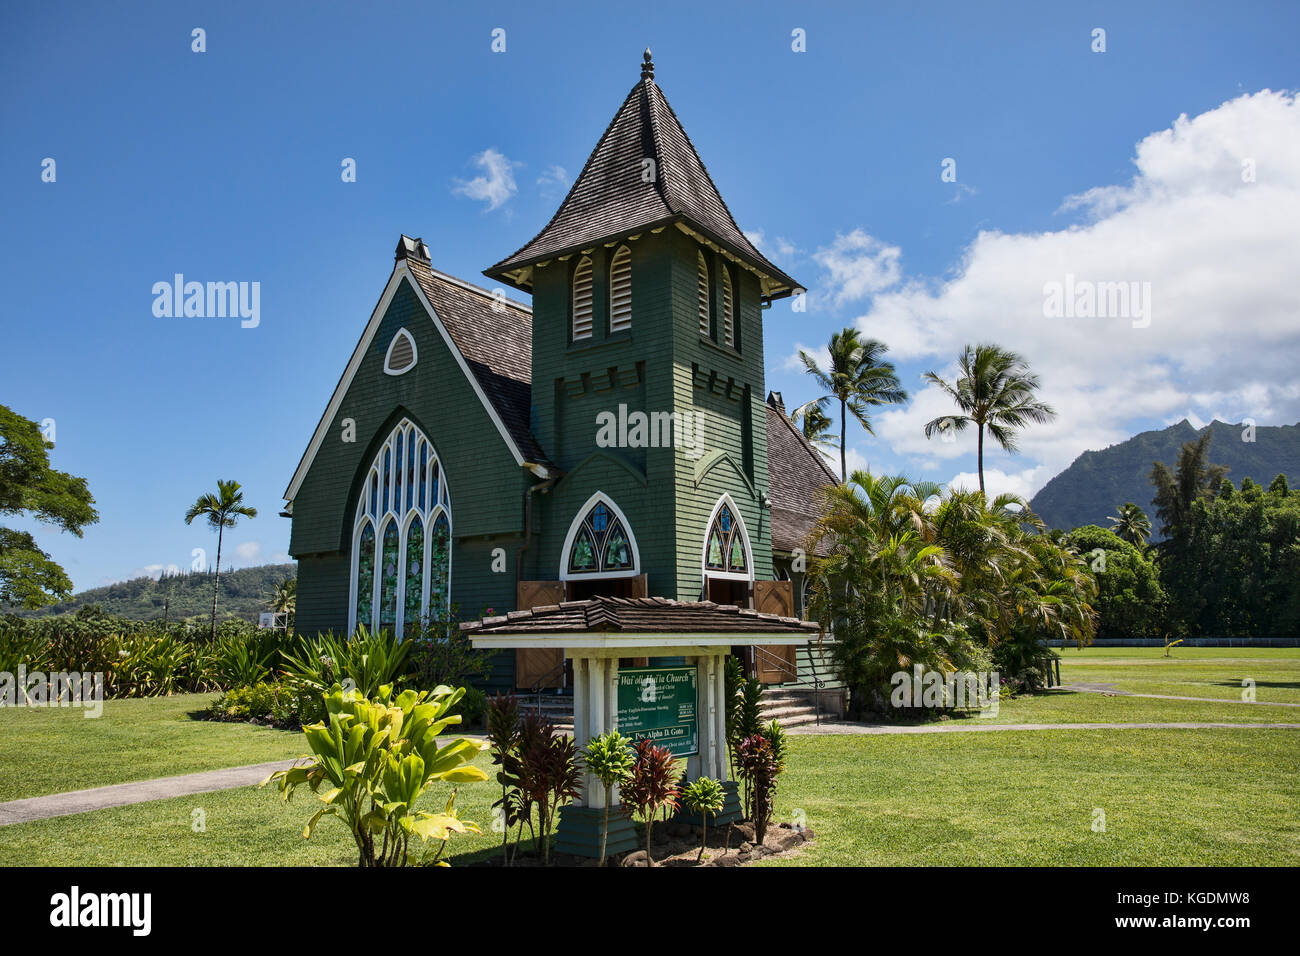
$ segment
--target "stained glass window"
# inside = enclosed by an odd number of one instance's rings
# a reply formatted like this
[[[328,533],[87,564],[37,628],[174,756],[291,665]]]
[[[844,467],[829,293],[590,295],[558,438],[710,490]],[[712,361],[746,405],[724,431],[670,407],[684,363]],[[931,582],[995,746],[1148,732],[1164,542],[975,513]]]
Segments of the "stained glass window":
[[[406,633],[427,614],[431,603],[445,607],[449,599],[451,552],[451,509],[449,488],[431,444],[415,424],[404,418],[382,443],[359,489],[353,540],[358,578],[351,583],[355,625]],[[433,572],[433,579],[425,586],[426,569]]]
[[[450,544],[449,525],[445,514],[440,514],[433,527],[430,551],[430,579],[431,597],[430,606],[446,607],[448,599]]]
[[[425,509],[426,495],[427,461],[427,456],[428,450],[427,443],[421,441],[420,448],[419,496],[418,505],[421,510]]]
[[[424,538],[423,524],[420,518],[416,515],[406,533],[405,558],[405,582],[403,608],[403,634],[409,634],[419,623],[423,609]]]
[[[385,526],[380,564],[380,590],[379,629],[391,632],[395,629],[397,617],[399,534],[396,522],[391,520]]]
[[[374,562],[375,554],[375,536],[373,524],[366,520],[358,539],[357,579],[355,583],[357,599],[356,609],[357,623],[369,629],[373,627]]]
[[[634,570],[635,566],[634,553],[630,538],[621,521],[606,503],[598,501],[587,513],[576,532],[569,553],[567,567],[569,572],[577,574],[595,574],[605,572]]]
[[[709,531],[707,539],[705,563],[708,570],[737,573],[746,573],[748,569],[743,531],[736,520],[729,505],[723,504],[719,510]]]

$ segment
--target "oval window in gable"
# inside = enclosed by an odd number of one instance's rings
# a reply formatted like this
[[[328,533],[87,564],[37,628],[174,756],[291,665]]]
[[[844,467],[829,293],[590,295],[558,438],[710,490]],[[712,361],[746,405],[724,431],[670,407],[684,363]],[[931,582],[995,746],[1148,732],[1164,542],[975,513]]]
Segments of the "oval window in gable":
[[[384,369],[387,374],[398,375],[405,373],[415,366],[417,359],[417,354],[413,336],[403,327],[394,336],[388,348],[385,359]]]

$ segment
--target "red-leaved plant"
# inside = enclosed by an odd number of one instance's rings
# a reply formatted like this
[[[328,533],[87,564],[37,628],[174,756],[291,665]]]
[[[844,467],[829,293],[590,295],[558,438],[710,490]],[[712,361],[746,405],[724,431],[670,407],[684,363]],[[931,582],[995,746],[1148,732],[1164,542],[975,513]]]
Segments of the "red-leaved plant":
[[[636,757],[630,778],[622,784],[620,794],[624,812],[631,818],[643,822],[645,831],[647,866],[655,865],[651,854],[651,832],[654,816],[661,810],[668,812],[676,810],[678,803],[678,774],[676,768],[677,762],[668,749],[651,744],[649,740],[641,740],[635,746]]]
[[[755,831],[755,845],[763,845],[767,827],[773,815],[775,780],[781,769],[771,743],[763,735],[753,735],[743,739],[739,745],[737,754],[740,772],[751,788],[752,797],[751,816]]]

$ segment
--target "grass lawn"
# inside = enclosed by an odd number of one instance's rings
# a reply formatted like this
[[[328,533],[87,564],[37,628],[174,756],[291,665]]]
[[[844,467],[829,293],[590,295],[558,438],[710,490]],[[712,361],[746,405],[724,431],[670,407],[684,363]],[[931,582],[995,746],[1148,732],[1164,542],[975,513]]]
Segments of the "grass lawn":
[[[791,808],[802,809],[818,840],[805,854],[772,865],[1300,865],[1300,730],[1119,730],[1115,731],[1056,731],[898,736],[793,737],[792,754],[778,797],[778,812],[788,818]],[[1092,832],[1094,808],[1105,811],[1106,832]]]
[[[795,736],[778,795],[778,822],[799,814],[816,832],[817,842],[796,857],[763,865],[1300,865],[1300,730],[1226,728],[1015,731],[924,735]],[[309,842],[299,835],[316,802],[306,791],[286,806],[274,789],[240,788],[0,828],[0,866],[47,864],[92,865],[354,865],[350,838],[336,820],[324,820]],[[306,749],[300,734],[238,724],[217,724],[188,718],[209,700],[204,694],[161,699],[108,701],[102,718],[88,720],[76,709],[0,709],[0,800],[294,757]],[[1167,659],[1160,648],[1064,651],[1062,679],[1112,683],[1125,690],[1223,698],[1207,703],[1057,691],[1003,703],[994,723],[1132,722],[1300,722],[1300,709],[1241,704],[1240,676],[1254,677],[1261,700],[1294,698],[1300,679],[1300,650],[1178,649]],[[461,865],[496,853],[501,836],[490,831],[493,782],[463,786],[456,804],[487,833],[455,839],[450,860]],[[438,809],[447,797],[444,789],[427,799],[429,809]],[[1095,810],[1105,811],[1105,832],[1093,831]],[[202,832],[192,828],[196,810],[202,810]]]
[[[1164,657],[1164,648],[1122,648],[1108,649],[1092,647],[1081,650],[1067,648],[1061,651],[1061,677],[1064,682],[1074,681],[1110,684],[1119,690],[1128,692],[1216,698],[1241,702],[1244,679],[1254,680],[1257,701],[1300,703],[1300,648],[1173,648],[1170,657]]]
[[[28,797],[295,757],[307,750],[301,734],[240,723],[217,723],[190,719],[189,712],[203,710],[212,695],[196,694],[160,698],[107,700],[99,718],[87,718],[79,708],[0,708],[0,802]]]
[[[1300,732],[1288,730],[1123,730],[1119,731],[1052,731],[941,735],[796,737],[777,800],[778,818],[786,821],[798,809],[816,833],[816,844],[777,865],[1300,865]],[[242,788],[0,828],[0,866],[58,863],[73,865],[352,865],[355,861],[349,838],[338,821],[324,820],[309,842],[299,835],[315,801],[305,793],[286,806],[273,789]],[[493,783],[462,786],[457,802],[465,817],[480,822],[486,834],[456,838],[450,861],[464,864],[495,852],[500,838],[489,829]],[[1106,811],[1106,832],[1092,832],[1094,807]],[[204,810],[205,832],[194,833],[190,822],[194,809]],[[438,793],[428,803],[435,808],[446,796]]]

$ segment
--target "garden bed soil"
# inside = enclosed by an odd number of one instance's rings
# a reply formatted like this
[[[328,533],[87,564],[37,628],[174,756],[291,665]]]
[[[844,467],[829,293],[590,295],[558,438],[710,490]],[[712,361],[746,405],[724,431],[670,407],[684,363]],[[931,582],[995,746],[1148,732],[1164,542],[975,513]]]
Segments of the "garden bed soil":
[[[708,845],[701,860],[696,860],[700,850],[701,834],[699,827],[687,824],[656,822],[652,832],[654,867],[737,866],[763,859],[797,854],[814,839],[813,831],[806,827],[799,829],[788,823],[768,826],[763,845],[755,846],[753,823],[745,822],[708,828]],[[647,865],[644,848],[609,856],[606,866],[643,867]],[[596,867],[598,860],[553,852],[551,859],[552,866]],[[522,855],[511,865],[526,867],[541,866],[541,858],[531,853]],[[499,866],[503,863],[499,855],[484,861],[480,865]]]

